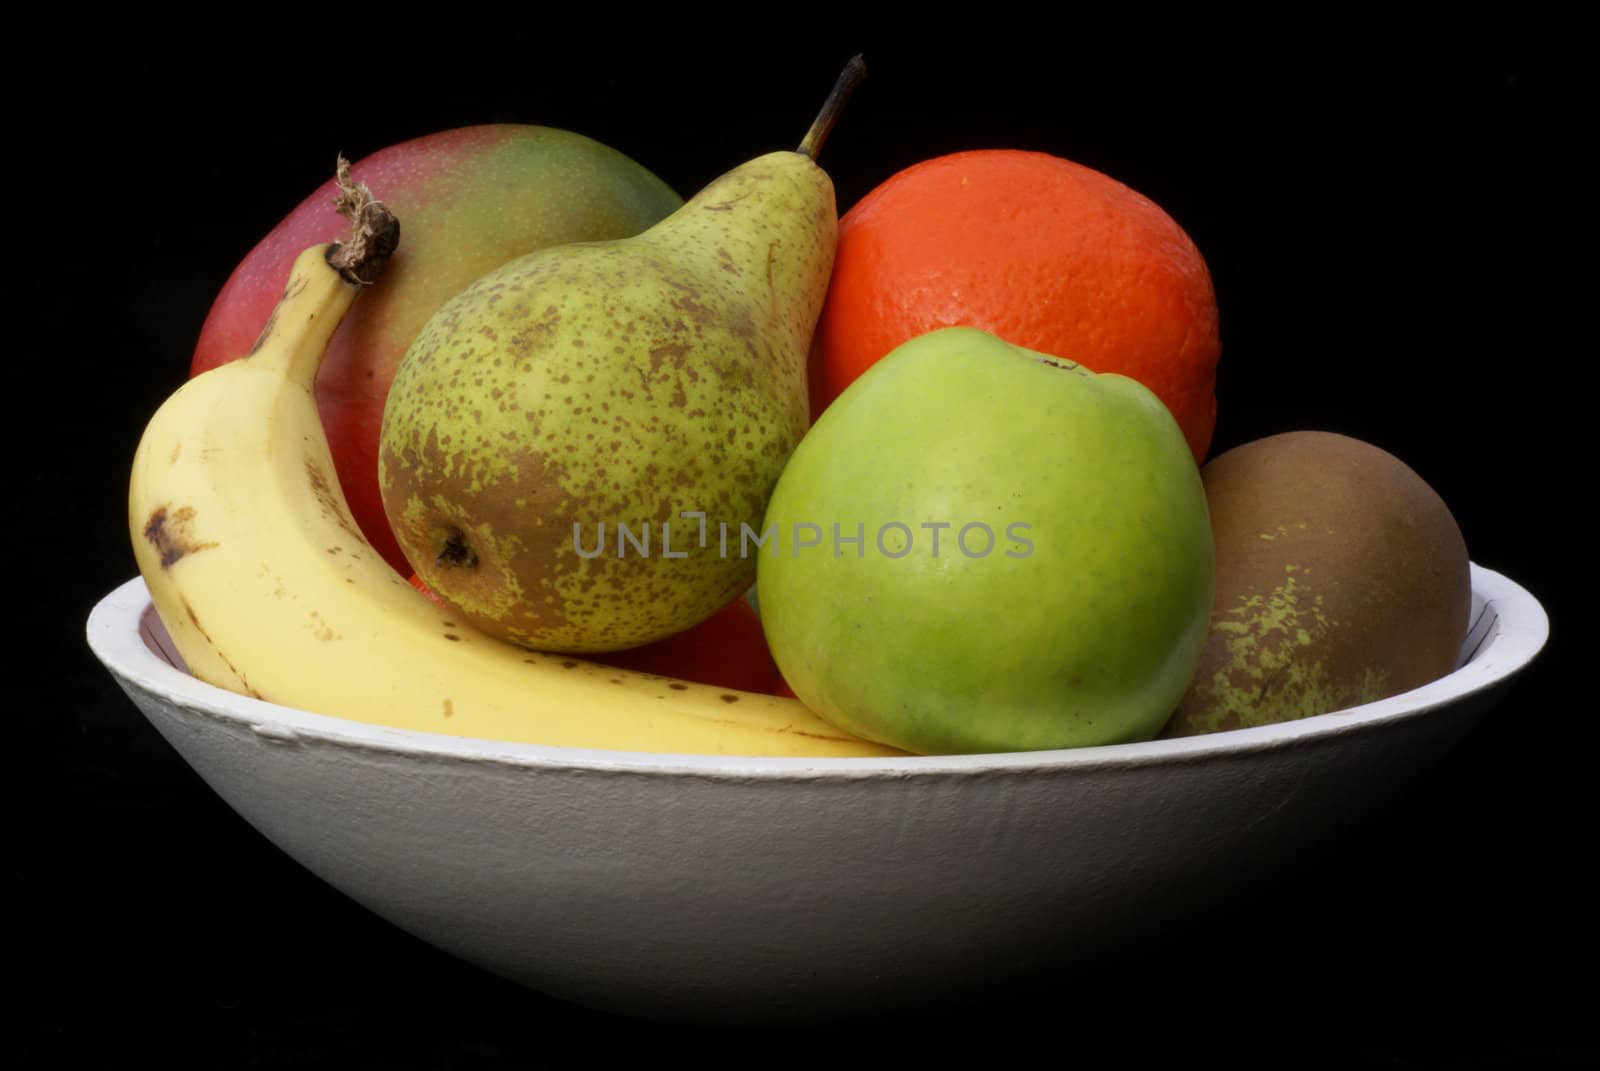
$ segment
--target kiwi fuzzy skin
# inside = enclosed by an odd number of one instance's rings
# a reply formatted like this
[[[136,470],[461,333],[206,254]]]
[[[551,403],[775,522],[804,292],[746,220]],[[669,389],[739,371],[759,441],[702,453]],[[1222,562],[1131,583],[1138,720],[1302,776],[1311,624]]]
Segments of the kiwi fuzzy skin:
[[[1214,534],[1215,592],[1209,633],[1197,674],[1161,735],[1186,736],[1280,722],[1341,710],[1411,690],[1451,672],[1469,624],[1470,576],[1466,543],[1449,509],[1435,491],[1403,462],[1376,446],[1332,432],[1291,432],[1245,444],[1216,457],[1202,471]]]

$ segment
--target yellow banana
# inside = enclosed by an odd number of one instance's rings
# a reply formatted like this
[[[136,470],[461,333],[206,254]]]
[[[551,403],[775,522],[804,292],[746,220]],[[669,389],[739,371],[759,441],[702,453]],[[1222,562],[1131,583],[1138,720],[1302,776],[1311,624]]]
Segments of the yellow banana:
[[[521,649],[473,632],[394,573],[360,535],[340,490],[312,391],[317,369],[328,340],[358,290],[327,262],[328,245],[299,256],[285,293],[251,355],[191,379],[151,419],[136,453],[130,486],[130,529],[138,563],[159,614],[194,675],[212,684],[286,706],[375,724],[454,735],[550,745],[672,753],[789,756],[871,756],[899,753],[833,728],[796,701],[702,686]]]

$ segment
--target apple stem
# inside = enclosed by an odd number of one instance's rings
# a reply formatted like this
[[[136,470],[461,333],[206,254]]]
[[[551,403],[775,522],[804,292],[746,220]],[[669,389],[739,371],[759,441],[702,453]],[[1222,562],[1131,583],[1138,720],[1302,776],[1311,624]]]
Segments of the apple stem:
[[[349,283],[359,286],[372,285],[381,274],[398,243],[400,229],[398,220],[384,204],[374,198],[366,185],[353,181],[350,162],[341,153],[336,163],[336,182],[340,192],[333,205],[352,225],[352,236],[345,242],[332,244],[326,260]]]
[[[814,161],[837,120],[839,113],[866,75],[866,67],[862,56],[858,53],[849,60],[799,147],[798,151]]]

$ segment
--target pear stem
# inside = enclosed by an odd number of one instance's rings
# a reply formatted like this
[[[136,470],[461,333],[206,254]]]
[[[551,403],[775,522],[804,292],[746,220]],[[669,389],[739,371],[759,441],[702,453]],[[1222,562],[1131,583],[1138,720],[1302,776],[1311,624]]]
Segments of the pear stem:
[[[866,75],[866,67],[862,56],[858,53],[849,60],[797,151],[814,161],[837,120],[839,113]]]

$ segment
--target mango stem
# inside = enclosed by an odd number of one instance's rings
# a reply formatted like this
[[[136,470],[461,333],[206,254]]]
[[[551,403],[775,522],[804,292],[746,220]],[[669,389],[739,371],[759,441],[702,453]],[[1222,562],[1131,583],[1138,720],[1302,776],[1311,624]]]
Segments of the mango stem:
[[[340,192],[334,206],[352,225],[352,236],[344,242],[333,244],[326,260],[349,284],[360,286],[372,285],[379,277],[399,242],[399,221],[386,206],[374,198],[366,185],[353,181],[350,162],[340,154],[336,166],[336,181]]]

